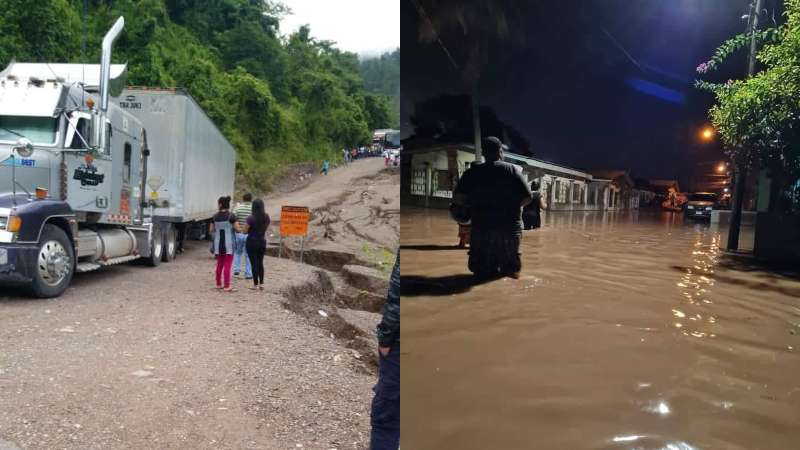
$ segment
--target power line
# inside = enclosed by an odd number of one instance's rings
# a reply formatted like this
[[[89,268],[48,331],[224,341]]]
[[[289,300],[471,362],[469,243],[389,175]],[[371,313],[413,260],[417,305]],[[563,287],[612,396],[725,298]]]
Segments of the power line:
[[[421,16],[429,23],[432,31],[436,40],[443,50],[447,56],[453,66],[456,70],[460,70],[458,65],[450,52],[444,44],[439,35],[436,29],[434,24],[422,6],[418,2],[417,0],[411,0],[419,14]]]

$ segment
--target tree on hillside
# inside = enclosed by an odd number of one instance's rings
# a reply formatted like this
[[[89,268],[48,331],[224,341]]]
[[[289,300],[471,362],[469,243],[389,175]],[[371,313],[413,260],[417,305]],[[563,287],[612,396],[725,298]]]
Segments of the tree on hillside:
[[[7,0],[0,11],[0,66],[12,61],[99,62],[101,39],[118,16],[125,16],[125,27],[115,45],[113,63],[127,62],[129,66],[128,84],[158,87],[183,87],[189,91],[237,150],[237,169],[239,177],[256,189],[268,187],[270,178],[279,173],[286,164],[336,158],[342,146],[365,144],[371,140],[370,127],[386,123],[386,101],[365,89],[357,55],[337,49],[331,42],[315,40],[307,26],[289,36],[280,36],[279,20],[289,10],[276,0],[88,0],[87,18],[83,20],[84,0],[45,0],[39,1]],[[81,58],[81,46],[86,39],[86,56]]]
[[[384,128],[388,127],[399,128],[400,124],[400,50],[397,49],[392,52],[385,53],[376,58],[366,58],[360,61],[360,72],[364,82],[364,86],[367,91],[373,94],[383,97],[388,103],[390,115],[389,122],[377,128]]]

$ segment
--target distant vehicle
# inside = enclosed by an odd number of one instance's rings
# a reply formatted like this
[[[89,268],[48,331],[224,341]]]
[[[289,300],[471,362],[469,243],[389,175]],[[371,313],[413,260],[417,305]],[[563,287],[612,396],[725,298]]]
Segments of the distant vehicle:
[[[30,63],[12,63],[0,73],[0,289],[8,285],[25,285],[37,297],[57,297],[65,291],[75,273],[138,260],[152,266],[173,260],[184,236],[193,228],[203,230],[215,211],[215,198],[233,191],[235,174],[235,150],[188,94],[174,90],[124,89],[126,65],[110,65],[113,43],[123,29],[124,20],[121,16],[103,39],[101,65]]]
[[[399,150],[401,147],[400,132],[395,130],[391,130],[384,135],[383,142],[383,147],[386,149]]]
[[[685,211],[685,217],[693,219],[710,219],[712,211],[717,202],[717,195],[713,193],[700,192],[698,193],[694,193],[689,195]]]

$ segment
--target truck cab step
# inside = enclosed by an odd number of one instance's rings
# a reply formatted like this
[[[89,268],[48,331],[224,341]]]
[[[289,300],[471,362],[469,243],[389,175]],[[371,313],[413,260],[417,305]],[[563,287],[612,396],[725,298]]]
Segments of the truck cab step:
[[[139,256],[130,255],[121,257],[109,259],[105,261],[87,262],[79,262],[76,267],[76,271],[80,273],[85,272],[93,271],[105,266],[109,266],[123,263],[135,260],[139,258]]]

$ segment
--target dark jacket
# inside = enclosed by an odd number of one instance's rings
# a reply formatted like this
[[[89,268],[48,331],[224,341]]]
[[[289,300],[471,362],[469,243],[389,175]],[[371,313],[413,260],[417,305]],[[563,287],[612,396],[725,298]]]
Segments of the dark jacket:
[[[386,301],[383,310],[383,316],[382,320],[377,327],[377,336],[380,347],[391,347],[399,343],[400,338],[400,262],[398,251],[394,268],[391,276],[390,285]]]

